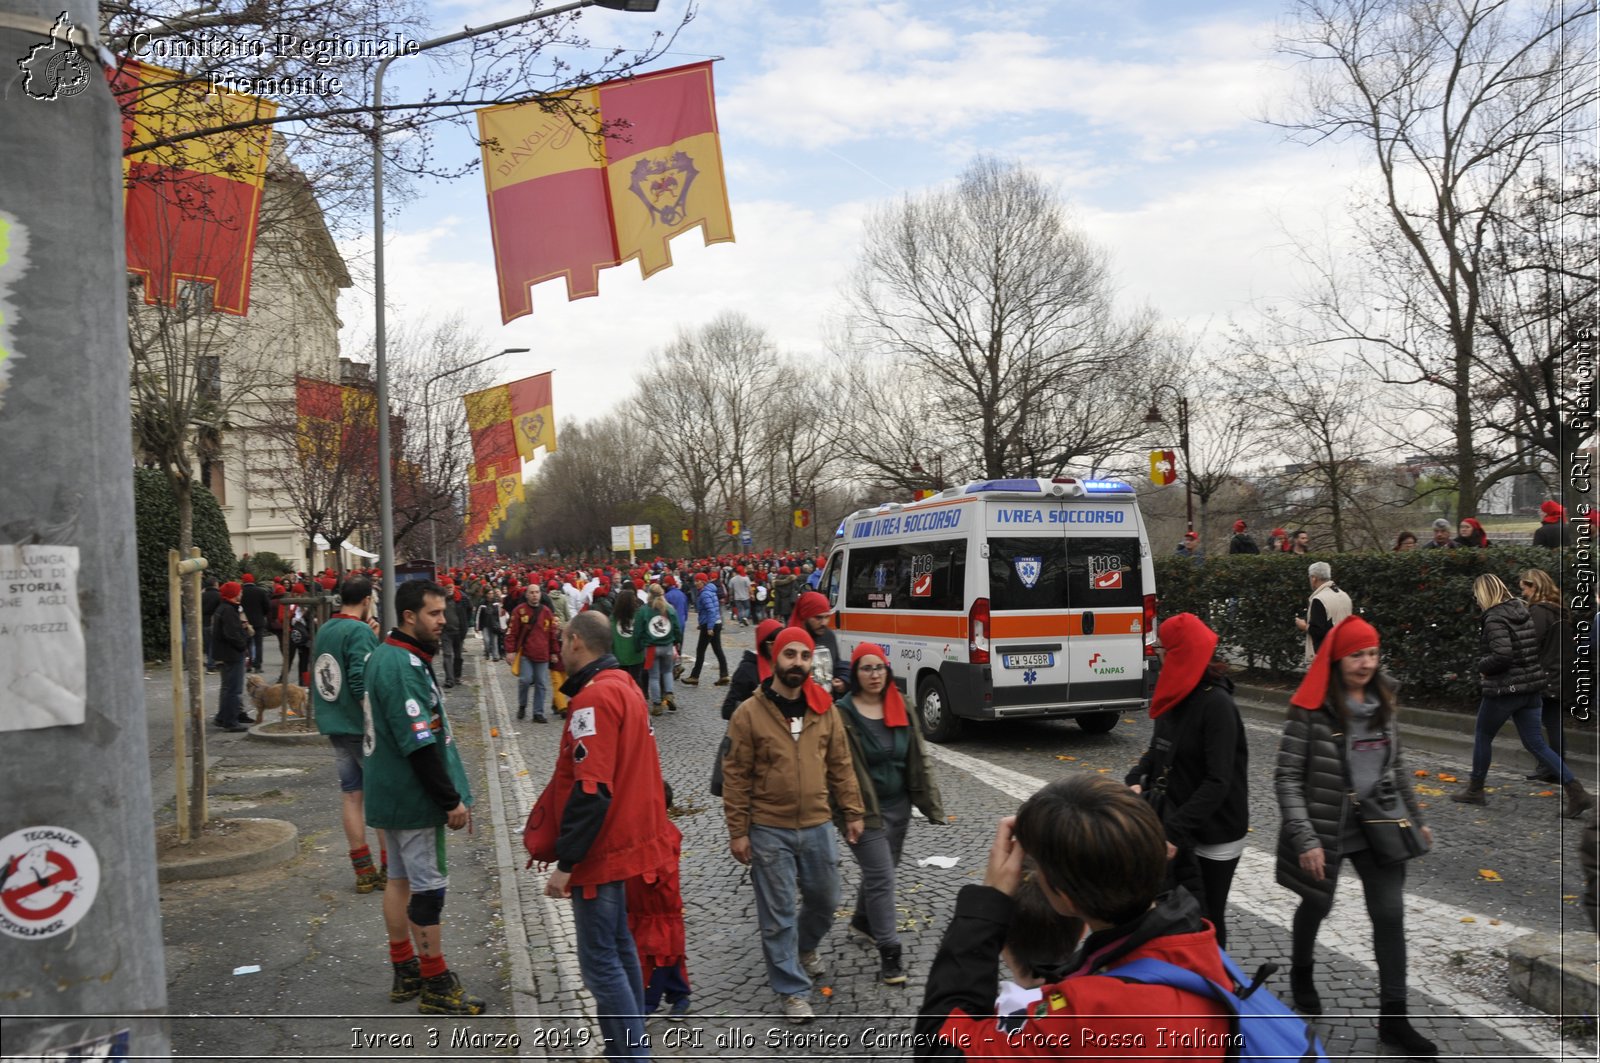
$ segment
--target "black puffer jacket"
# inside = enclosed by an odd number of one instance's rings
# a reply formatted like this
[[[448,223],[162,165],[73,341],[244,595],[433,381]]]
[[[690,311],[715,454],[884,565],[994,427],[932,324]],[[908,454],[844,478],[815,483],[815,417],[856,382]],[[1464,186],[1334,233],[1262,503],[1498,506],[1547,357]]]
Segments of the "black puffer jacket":
[[[1189,849],[1198,844],[1222,844],[1243,837],[1248,829],[1248,748],[1244,729],[1232,695],[1233,683],[1226,677],[1203,680],[1186,698],[1154,720],[1151,744],[1125,779],[1127,785],[1139,784],[1146,792],[1156,783],[1163,744],[1169,744],[1166,796],[1161,813],[1167,838],[1178,848]]]
[[[1276,881],[1303,896],[1332,895],[1335,887],[1350,788],[1341,747],[1345,740],[1342,722],[1325,709],[1312,711],[1291,705],[1279,748],[1274,780],[1282,818],[1278,847]],[[1400,736],[1391,722],[1390,731],[1392,756],[1387,769],[1411,816],[1419,824],[1423,822],[1408,773],[1404,770]],[[1298,866],[1299,855],[1321,846],[1328,857],[1324,879],[1316,882]]]
[[[1540,657],[1540,641],[1527,605],[1523,600],[1514,598],[1491,607],[1483,613],[1480,642],[1483,655],[1478,665],[1483,695],[1490,697],[1543,692],[1547,683]]]
[[[1571,654],[1574,643],[1570,621],[1564,610],[1554,603],[1540,602],[1530,606],[1530,616],[1540,647],[1540,658],[1546,681],[1544,697],[1565,701],[1572,700],[1570,693],[1564,689],[1566,676],[1570,670],[1562,667],[1563,650]]]

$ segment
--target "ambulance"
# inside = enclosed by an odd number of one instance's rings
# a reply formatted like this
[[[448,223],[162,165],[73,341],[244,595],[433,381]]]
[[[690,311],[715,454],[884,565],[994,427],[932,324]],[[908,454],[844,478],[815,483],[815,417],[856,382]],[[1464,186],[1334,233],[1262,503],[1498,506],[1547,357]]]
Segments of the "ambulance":
[[[956,738],[966,720],[1072,717],[1087,733],[1108,733],[1124,713],[1145,709],[1155,677],[1154,636],[1156,588],[1147,532],[1132,488],[1122,481],[1061,477],[1050,479],[996,479],[949,488],[918,502],[887,504],[854,512],[840,524],[822,578],[842,652],[850,655],[861,641],[880,644],[928,739],[943,742]]]

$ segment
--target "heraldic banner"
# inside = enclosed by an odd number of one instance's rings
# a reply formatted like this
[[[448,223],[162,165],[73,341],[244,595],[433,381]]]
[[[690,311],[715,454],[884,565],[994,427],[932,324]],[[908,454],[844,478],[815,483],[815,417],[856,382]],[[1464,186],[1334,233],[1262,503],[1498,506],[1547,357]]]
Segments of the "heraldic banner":
[[[538,102],[492,107],[477,112],[504,322],[532,313],[531,286],[565,276],[569,299],[598,295],[598,270],[637,257],[645,278],[672,265],[668,239],[699,226],[707,245],[734,240],[724,180],[710,61],[606,83],[564,95],[562,108],[549,112]]]
[[[150,305],[177,306],[180,280],[213,284],[212,309],[240,316],[248,313],[251,266],[273,127],[265,124],[194,136],[193,132],[275,117],[278,105],[255,96],[220,91],[203,78],[124,58],[111,77],[111,88],[122,114],[126,257],[129,271],[144,277],[144,301]],[[128,155],[127,148],[160,143]]]
[[[297,376],[295,382],[298,451],[302,464],[330,469],[342,463],[351,468],[376,467],[376,394],[369,388],[356,387]]]

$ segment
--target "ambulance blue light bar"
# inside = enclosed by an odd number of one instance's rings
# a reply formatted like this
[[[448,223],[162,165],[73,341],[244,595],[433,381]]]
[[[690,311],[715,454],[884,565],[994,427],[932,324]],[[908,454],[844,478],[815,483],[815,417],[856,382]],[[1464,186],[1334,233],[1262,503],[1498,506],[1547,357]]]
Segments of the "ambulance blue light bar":
[[[1132,493],[1132,488],[1125,482],[1113,480],[1082,480],[1082,484],[1086,493]]]
[[[965,493],[970,494],[979,493],[987,491],[1008,491],[1041,493],[1041,488],[1037,479],[1018,479],[1006,479],[990,480],[971,484],[966,487]]]

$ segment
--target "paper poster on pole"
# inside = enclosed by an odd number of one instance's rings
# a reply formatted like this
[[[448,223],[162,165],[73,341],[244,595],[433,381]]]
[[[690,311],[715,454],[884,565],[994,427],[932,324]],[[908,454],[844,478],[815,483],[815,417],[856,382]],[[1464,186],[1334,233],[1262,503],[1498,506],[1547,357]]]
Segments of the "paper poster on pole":
[[[86,650],[77,585],[80,556],[78,547],[42,545],[0,546],[0,731],[82,724],[86,713]]]
[[[647,524],[611,527],[611,548],[615,551],[624,551],[648,548],[652,543],[652,526]]]

